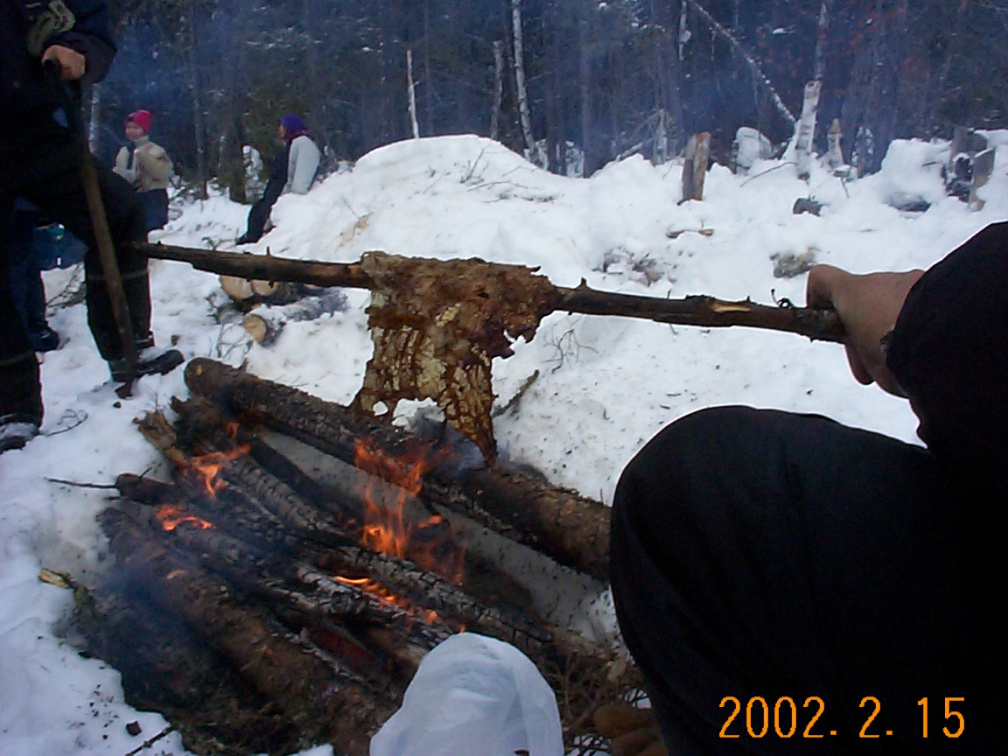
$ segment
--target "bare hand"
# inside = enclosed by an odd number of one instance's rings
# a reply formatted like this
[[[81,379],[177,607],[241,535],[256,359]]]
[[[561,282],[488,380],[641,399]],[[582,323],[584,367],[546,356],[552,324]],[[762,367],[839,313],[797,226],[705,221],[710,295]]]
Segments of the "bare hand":
[[[829,265],[819,265],[812,268],[807,281],[806,300],[809,307],[830,308],[835,309],[847,333],[845,346],[851,370],[855,378],[864,385],[876,382],[885,391],[900,396],[905,395],[887,368],[881,344],[881,338],[893,328],[909,291],[925,271],[919,270],[897,273],[885,272],[862,275],[855,275]]]
[[[84,75],[86,68],[86,60],[84,56],[73,49],[60,45],[52,45],[45,50],[41,59],[43,63],[52,60],[60,67],[62,81],[70,81],[79,79]]]

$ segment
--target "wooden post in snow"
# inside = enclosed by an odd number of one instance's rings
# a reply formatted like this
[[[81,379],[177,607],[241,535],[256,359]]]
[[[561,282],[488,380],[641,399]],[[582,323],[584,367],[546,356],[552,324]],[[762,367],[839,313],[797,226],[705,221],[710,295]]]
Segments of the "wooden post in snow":
[[[682,176],[682,191],[680,203],[690,200],[702,200],[704,184],[710,148],[710,132],[703,132],[690,137],[686,148]]]
[[[801,116],[797,126],[796,156],[797,162],[797,175],[801,179],[806,181],[810,178],[813,153],[813,142],[816,120],[816,111],[821,89],[821,81],[813,80],[805,84],[803,106]]]

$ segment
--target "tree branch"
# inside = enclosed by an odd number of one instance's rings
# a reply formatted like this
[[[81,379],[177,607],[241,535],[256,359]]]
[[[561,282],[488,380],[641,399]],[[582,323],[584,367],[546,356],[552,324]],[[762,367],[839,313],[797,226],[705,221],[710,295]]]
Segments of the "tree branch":
[[[662,323],[708,327],[746,326],[795,333],[816,340],[843,342],[845,334],[838,316],[833,310],[797,307],[787,303],[781,306],[761,305],[748,300],[722,301],[706,295],[688,296],[682,299],[667,299],[592,290],[584,281],[576,288],[555,287],[552,311],[639,318]],[[334,263],[295,260],[268,256],[187,248],[160,244],[138,243],[132,246],[149,257],[185,262],[200,270],[250,279],[273,281],[292,281],[326,287],[336,286],[374,290],[377,284],[359,263]],[[516,267],[500,264],[500,270]]]

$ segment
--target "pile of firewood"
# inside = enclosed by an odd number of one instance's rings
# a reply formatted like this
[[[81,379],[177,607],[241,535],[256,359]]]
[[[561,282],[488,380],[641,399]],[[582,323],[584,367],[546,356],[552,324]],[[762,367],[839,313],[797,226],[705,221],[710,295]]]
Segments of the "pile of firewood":
[[[202,358],[186,367],[190,399],[172,401],[175,421],[155,412],[138,421],[141,433],[172,462],[170,482],[123,473],[115,483],[122,499],[99,516],[116,564],[88,593],[77,616],[91,652],[118,667],[134,704],[160,709],[184,734],[188,747],[200,753],[285,753],[325,741],[339,753],[367,754],[369,739],[400,704],[405,689],[426,652],[455,632],[472,631],[510,642],[531,658],[557,693],[567,747],[606,747],[589,736],[593,709],[640,689],[638,673],[624,655],[545,618],[518,577],[461,539],[454,521],[463,519],[513,549],[532,549],[604,588],[608,572],[608,510],[604,505],[502,465],[460,469],[444,447],[371,417]]]

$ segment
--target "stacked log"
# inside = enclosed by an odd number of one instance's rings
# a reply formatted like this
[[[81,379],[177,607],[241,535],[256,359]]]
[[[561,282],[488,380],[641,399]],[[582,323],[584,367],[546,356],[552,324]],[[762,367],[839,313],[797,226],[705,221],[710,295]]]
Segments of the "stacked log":
[[[511,577],[489,562],[461,561],[464,549],[436,508],[475,514],[520,544],[546,547],[581,566],[604,574],[604,561],[595,551],[609,537],[599,504],[501,466],[452,476],[431,470],[410,493],[388,482],[368,488],[353,482],[338,485],[312,477],[257,433],[264,426],[275,427],[353,461],[350,450],[364,438],[392,455],[428,444],[418,437],[203,359],[186,373],[193,397],[171,402],[177,421],[155,412],[137,422],[142,434],[172,462],[174,473],[169,483],[123,473],[116,484],[124,502],[99,516],[122,573],[93,592],[117,638],[152,631],[138,608],[145,601],[158,616],[175,618],[187,630],[168,645],[194,664],[221,666],[220,683],[234,688],[230,701],[250,702],[237,716],[244,723],[261,711],[267,729],[284,742],[250,743],[248,753],[329,741],[351,756],[367,753],[369,739],[396,708],[423,655],[451,634],[469,630],[507,641],[527,654],[557,691],[568,746],[590,729],[590,710],[640,684],[637,673],[621,654],[541,618]],[[378,551],[363,538],[374,496],[396,502],[419,543],[397,554]],[[166,690],[173,705],[200,686],[187,678]],[[572,525],[594,540],[577,548],[556,531]],[[93,643],[96,652],[127,664],[131,660],[107,641]],[[152,675],[173,665],[152,651],[144,669]],[[274,407],[271,413],[255,411],[264,401]],[[211,463],[214,474],[196,472]]]
[[[533,474],[502,464],[458,471],[446,463],[425,474],[420,495],[428,501],[462,513],[489,528],[544,553],[562,564],[597,578],[608,581],[609,511],[605,505],[569,490],[550,485]],[[186,365],[185,378],[191,391],[212,400],[247,423],[260,424],[300,440],[352,465],[357,457],[357,442],[364,438],[390,457],[416,456],[423,453],[436,460],[439,452],[428,441],[388,423],[384,423],[335,403],[325,402],[302,391],[255,376],[208,359],[198,358]]]

